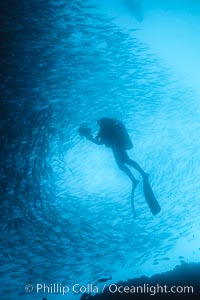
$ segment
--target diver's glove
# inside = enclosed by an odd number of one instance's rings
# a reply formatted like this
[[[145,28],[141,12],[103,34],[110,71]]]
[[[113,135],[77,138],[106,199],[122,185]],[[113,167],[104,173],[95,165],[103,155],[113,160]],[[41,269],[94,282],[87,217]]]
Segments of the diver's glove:
[[[88,139],[90,139],[91,135],[91,129],[85,124],[84,124],[80,126],[78,130],[80,135],[80,136],[84,136]]]

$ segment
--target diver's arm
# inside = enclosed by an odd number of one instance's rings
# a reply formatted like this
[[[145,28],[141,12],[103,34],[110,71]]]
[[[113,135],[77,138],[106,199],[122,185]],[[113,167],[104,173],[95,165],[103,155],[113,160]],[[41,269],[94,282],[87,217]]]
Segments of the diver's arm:
[[[104,143],[102,141],[96,138],[95,138],[91,135],[87,136],[86,138],[92,142],[97,145],[101,145]]]

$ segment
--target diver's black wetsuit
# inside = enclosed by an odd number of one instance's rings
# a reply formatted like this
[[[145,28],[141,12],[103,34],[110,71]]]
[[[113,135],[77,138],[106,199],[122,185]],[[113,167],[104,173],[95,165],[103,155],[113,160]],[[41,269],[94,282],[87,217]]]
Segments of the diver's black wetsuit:
[[[98,134],[96,138],[93,137],[89,128],[83,127],[79,129],[79,133],[84,136],[89,140],[98,145],[104,144],[112,149],[115,160],[120,170],[121,170],[129,177],[132,182],[131,202],[134,218],[136,217],[134,205],[134,191],[139,181],[135,179],[135,178],[130,170],[126,165],[130,166],[136,169],[141,175],[143,179],[143,189],[145,198],[153,215],[157,215],[161,209],[154,194],[148,179],[148,174],[144,172],[144,170],[134,160],[130,159],[126,151],[132,148],[132,143],[124,126],[121,126],[120,121],[113,119],[105,118],[101,118],[98,122],[100,129]]]
[[[144,171],[136,162],[129,158],[128,154],[127,154],[126,150],[120,148],[114,147],[112,147],[113,155],[114,153],[115,160],[120,170],[121,170],[127,174],[127,175],[131,180],[134,183],[136,180],[131,172],[127,166],[125,166],[125,164],[129,165],[136,169],[141,175],[143,178],[146,174]]]
[[[131,180],[134,185],[137,181],[127,166],[125,166],[126,164],[133,167],[134,168],[140,173],[143,178],[147,175],[144,171],[136,162],[129,158],[129,157],[126,151],[122,146],[120,142],[120,139],[116,133],[113,129],[112,126],[107,126],[107,128],[106,129],[101,127],[98,134],[96,138],[93,138],[91,135],[87,137],[90,140],[94,143],[100,145],[104,144],[112,149],[115,160],[120,170],[121,170],[126,173],[126,174]]]

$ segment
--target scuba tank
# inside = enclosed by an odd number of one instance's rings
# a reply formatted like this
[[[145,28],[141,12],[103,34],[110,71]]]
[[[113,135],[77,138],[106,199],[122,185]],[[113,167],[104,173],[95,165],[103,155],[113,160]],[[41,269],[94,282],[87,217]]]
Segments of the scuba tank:
[[[102,140],[102,141],[107,147],[111,147],[115,146],[122,149],[127,150],[133,148],[133,145],[126,129],[122,122],[116,119],[107,118],[103,118],[98,121],[99,127],[100,125],[100,130],[97,137]]]
[[[128,133],[123,123],[119,121],[116,121],[116,126],[115,124],[116,128],[117,136],[119,140],[119,144],[121,145],[122,149],[127,150],[129,150],[133,148],[133,145]]]

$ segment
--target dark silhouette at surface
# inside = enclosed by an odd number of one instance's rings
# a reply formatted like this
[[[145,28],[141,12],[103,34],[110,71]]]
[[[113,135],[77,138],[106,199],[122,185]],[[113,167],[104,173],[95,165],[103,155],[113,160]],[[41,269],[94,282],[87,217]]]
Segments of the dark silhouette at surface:
[[[132,143],[125,127],[119,120],[108,118],[102,118],[97,121],[100,129],[95,139],[91,133],[91,129],[84,125],[79,128],[79,132],[81,136],[85,136],[89,140],[98,145],[102,145],[105,144],[106,146],[111,148],[116,162],[120,170],[122,170],[130,179],[132,183],[132,189],[131,200],[134,217],[135,216],[134,201],[134,191],[139,181],[135,179],[135,178],[130,170],[127,165],[132,167],[139,172],[143,179],[144,194],[148,204],[153,214],[157,214],[160,210],[159,204],[157,202],[154,195],[148,180],[148,174],[140,167],[138,163],[133,160],[128,156],[127,151],[133,147]]]
[[[131,14],[136,18],[138,22],[142,22],[143,20],[143,9],[142,0],[122,0],[122,2]]]

